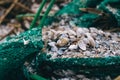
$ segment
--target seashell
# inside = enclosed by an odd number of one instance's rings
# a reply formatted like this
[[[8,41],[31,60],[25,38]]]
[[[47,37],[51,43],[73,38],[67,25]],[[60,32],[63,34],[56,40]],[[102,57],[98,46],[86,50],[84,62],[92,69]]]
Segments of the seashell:
[[[57,54],[58,55],[55,51],[54,53],[52,52],[51,51],[52,57],[51,55],[51,59],[53,59],[57,58]],[[50,53],[50,52],[49,51],[49,53]]]
[[[85,44],[89,44],[89,39],[87,38],[83,38],[83,41]]]
[[[99,31],[96,33],[103,35],[105,33],[101,30],[97,30]]]
[[[89,57],[92,55],[90,51],[85,51],[84,54],[85,55]]]
[[[82,37],[85,33],[82,28],[78,28],[76,31],[77,37]]]
[[[116,54],[120,56],[120,50],[116,50]]]
[[[73,31],[77,32],[75,31],[77,31],[79,27],[75,27],[77,26],[73,27],[72,26]]]
[[[70,50],[74,50],[78,48],[78,45],[70,45],[68,49]]]
[[[75,23],[73,21],[69,21],[69,25],[73,27],[75,26]]]
[[[49,38],[47,37],[49,36],[44,35],[42,37],[43,42],[44,41]]]
[[[69,29],[68,32],[69,36],[73,36],[71,35],[76,36],[77,35],[75,31]]]
[[[54,35],[54,31],[53,33],[51,30],[46,33],[49,35],[47,35],[49,39],[53,39]]]
[[[79,41],[78,44],[79,48],[83,50],[86,50],[86,45],[83,41]]]
[[[95,40],[97,36],[97,33],[91,33],[91,38],[92,36]]]
[[[77,41],[77,38],[74,36],[69,36],[70,41],[72,42]]]
[[[65,21],[62,19],[59,24],[61,25],[65,25]]]
[[[51,29],[48,28],[43,28],[42,30],[42,34],[43,36],[47,34],[45,33]]]
[[[48,45],[52,47],[56,45],[56,42],[49,42]]]
[[[98,33],[98,32],[97,28],[91,27],[90,29],[90,33]]]
[[[95,42],[93,38],[91,37],[90,33],[86,33],[86,35],[89,41],[89,45],[93,47],[95,47]]]
[[[89,33],[89,29],[87,28],[82,28],[85,33]]]
[[[54,51],[58,51],[58,47],[57,49],[56,44],[55,42],[50,42],[47,44],[51,47],[51,51],[56,52]]]
[[[70,40],[66,37],[62,38],[60,38],[57,42],[57,46],[60,46],[61,47],[66,45],[69,41]]]
[[[51,49],[52,52],[57,52],[58,50],[59,49],[55,46],[52,46]]]
[[[106,38],[107,38],[111,37],[111,33],[107,32],[105,33],[104,34]]]
[[[62,33],[64,34],[61,34],[59,38],[66,38],[64,37],[68,38],[68,34],[66,33]]]
[[[64,52],[60,49],[56,52],[60,55],[62,55]]]

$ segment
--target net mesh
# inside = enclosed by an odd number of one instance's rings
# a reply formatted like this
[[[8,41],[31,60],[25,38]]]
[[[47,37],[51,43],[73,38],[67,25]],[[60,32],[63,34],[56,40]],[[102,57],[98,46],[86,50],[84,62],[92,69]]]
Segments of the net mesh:
[[[22,71],[21,68],[23,64],[27,59],[31,59],[35,57],[36,53],[38,53],[42,47],[43,46],[42,43],[41,39],[40,30],[38,29],[35,29],[28,31],[10,39],[10,38],[5,42],[1,44],[0,49],[0,79],[3,80],[18,80],[22,79],[19,77],[23,75],[21,71]],[[27,44],[26,45],[23,39],[24,39],[27,41],[28,39],[29,43]],[[17,75],[19,76],[16,76]]]

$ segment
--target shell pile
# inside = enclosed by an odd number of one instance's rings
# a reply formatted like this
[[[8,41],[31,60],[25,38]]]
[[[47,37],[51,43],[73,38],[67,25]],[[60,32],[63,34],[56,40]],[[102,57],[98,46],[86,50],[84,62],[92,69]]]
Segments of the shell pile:
[[[120,54],[120,33],[115,33],[105,32],[92,27],[90,28],[83,28],[74,26],[62,25],[61,26],[61,22],[59,23],[54,23],[50,26],[44,27],[42,33],[42,40],[43,40],[45,45],[46,53],[52,55],[51,59],[52,58],[59,58],[57,57],[63,58],[78,57],[83,58],[87,58],[91,57],[95,58],[96,57],[100,57],[119,56]]]

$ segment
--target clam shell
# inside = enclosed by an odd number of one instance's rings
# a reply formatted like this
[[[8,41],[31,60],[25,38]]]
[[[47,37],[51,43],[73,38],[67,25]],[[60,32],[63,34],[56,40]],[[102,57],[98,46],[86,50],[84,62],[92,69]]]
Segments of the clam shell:
[[[86,35],[89,41],[89,45],[93,47],[97,46],[96,45],[94,39],[92,38],[90,33],[86,33]]]
[[[83,41],[85,44],[89,44],[89,39],[87,38],[83,38]]]
[[[78,44],[79,48],[83,50],[86,50],[86,46],[87,46],[83,41],[79,41]]]
[[[92,55],[90,51],[86,51],[85,50],[84,55],[88,56],[88,57]]]
[[[52,46],[51,49],[52,52],[57,52],[58,50],[59,49],[55,46]]]
[[[70,50],[74,50],[78,48],[78,45],[70,45],[68,49]]]
[[[47,32],[48,35],[47,35],[49,39],[53,39],[54,35],[54,32],[50,30],[50,31]]]
[[[65,37],[64,38],[60,38],[57,42],[57,46],[60,46],[61,47],[66,45],[69,41],[69,39]]]
[[[48,45],[52,47],[56,45],[56,42],[49,42]]]
[[[107,38],[111,37],[111,33],[107,32],[105,33],[104,34],[106,38]]]
[[[93,27],[90,28],[90,33],[98,33],[98,29]]]
[[[82,37],[85,33],[82,28],[78,28],[76,31],[77,37]]]
[[[87,28],[82,28],[85,33],[88,33],[89,31],[89,29]]]
[[[69,29],[68,32],[69,36],[76,36],[77,35],[75,31]]]
[[[102,30],[98,30],[98,32],[97,33],[101,35],[105,34],[104,33]]]

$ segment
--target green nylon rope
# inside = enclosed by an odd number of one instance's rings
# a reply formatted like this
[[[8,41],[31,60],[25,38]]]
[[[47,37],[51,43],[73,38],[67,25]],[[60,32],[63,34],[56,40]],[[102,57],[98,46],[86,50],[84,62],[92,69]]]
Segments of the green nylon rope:
[[[39,27],[42,28],[45,20],[48,14],[53,6],[53,5],[56,0],[51,0],[50,4],[48,8],[40,22],[40,23]]]
[[[41,20],[40,23],[39,28],[40,26],[40,29],[41,31],[44,24],[46,18],[48,14],[53,6],[53,5],[56,0],[51,0],[50,4],[44,15]],[[31,25],[30,28],[31,30],[33,28],[39,16],[39,15],[41,12],[45,4],[46,0],[43,0],[38,10],[38,11],[35,16],[34,20],[33,20]]]
[[[31,24],[30,28],[31,30],[34,26],[42,10],[45,4],[46,0],[42,0],[42,2],[36,14],[34,19]]]

